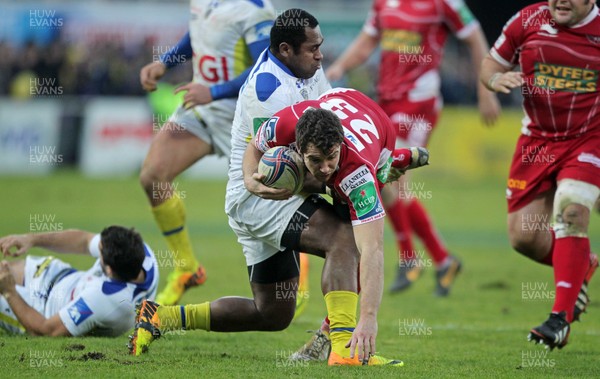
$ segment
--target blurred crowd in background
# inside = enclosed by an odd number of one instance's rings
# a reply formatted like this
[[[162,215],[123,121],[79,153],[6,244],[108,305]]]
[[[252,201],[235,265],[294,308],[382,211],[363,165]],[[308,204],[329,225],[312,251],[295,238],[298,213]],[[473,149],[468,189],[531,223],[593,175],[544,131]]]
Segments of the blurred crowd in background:
[[[26,98],[30,96],[30,83],[33,78],[44,79],[53,79],[52,85],[62,89],[62,95],[108,95],[119,96],[124,95],[133,96],[145,94],[139,83],[139,71],[142,66],[152,61],[153,57],[151,39],[135,46],[129,46],[118,40],[98,40],[90,44],[69,44],[59,35],[46,45],[32,40],[17,47],[5,41],[0,41],[0,75],[0,96],[9,96],[15,98]],[[191,65],[187,63],[172,71],[167,79],[176,82],[183,82],[191,79]],[[44,80],[38,80],[38,84],[43,84]]]
[[[23,2],[16,2],[6,9],[8,18],[0,24],[0,95],[23,100],[41,92],[31,90],[32,82],[37,86],[49,85],[60,89],[62,96],[138,96],[145,95],[139,84],[139,69],[158,57],[154,51],[157,46],[175,45],[186,25],[188,0],[178,0],[168,4],[157,2],[144,3],[133,0],[91,1],[84,4],[70,0],[61,0],[52,5]],[[325,40],[323,47],[325,68],[339,55],[358,33],[372,3],[362,0],[305,0],[302,5],[319,16]],[[445,58],[442,65],[442,93],[446,104],[476,104],[475,75],[467,48],[451,38],[446,46]],[[497,17],[499,13],[509,15],[522,6],[523,0],[507,0],[503,3],[485,5],[475,1],[467,1],[479,19],[491,45],[498,34],[503,23]],[[374,96],[379,57],[373,56],[367,64],[350,73],[342,83],[331,83],[335,86],[350,86]],[[191,81],[191,63],[187,62],[169,71],[164,80],[172,85]],[[292,0],[275,0],[278,10],[301,6]],[[500,97],[504,105],[519,104],[520,97]],[[144,17],[130,18],[131,14],[144,15]],[[340,8],[344,9],[344,17],[340,17]]]
[[[3,53],[0,57],[0,95],[20,99],[31,97],[30,85],[33,79],[38,78],[37,85],[43,85],[45,80],[53,86],[61,88],[61,95],[83,96],[88,95],[139,96],[145,94],[139,83],[139,69],[157,57],[153,53],[154,42],[149,38],[138,44],[126,44],[120,39],[97,40],[91,43],[68,43],[58,32],[53,39],[45,43],[31,40],[19,45],[0,40],[0,48]],[[474,79],[468,51],[456,41],[450,41],[442,69],[442,91],[446,104],[474,104],[476,100]],[[346,82],[337,84],[351,86],[374,95],[374,85],[377,72],[377,57],[373,57],[367,65],[351,73]],[[169,71],[164,80],[172,84],[184,83],[191,80],[192,67],[189,61]],[[325,68],[341,51],[343,47],[337,44],[333,46],[324,46],[325,60]]]

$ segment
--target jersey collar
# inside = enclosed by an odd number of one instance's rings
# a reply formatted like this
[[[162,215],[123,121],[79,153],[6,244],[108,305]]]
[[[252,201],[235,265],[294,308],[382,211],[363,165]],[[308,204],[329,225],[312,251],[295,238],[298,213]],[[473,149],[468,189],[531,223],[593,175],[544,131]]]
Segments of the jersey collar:
[[[284,65],[275,55],[271,53],[270,49],[267,49],[268,55],[270,60],[271,60],[281,69],[288,74],[293,77],[295,77],[294,75],[287,66]]]
[[[583,27],[591,22],[597,17],[599,12],[598,8],[595,4],[592,9],[588,15],[580,22],[578,24],[574,25],[571,27],[572,29],[577,28]]]

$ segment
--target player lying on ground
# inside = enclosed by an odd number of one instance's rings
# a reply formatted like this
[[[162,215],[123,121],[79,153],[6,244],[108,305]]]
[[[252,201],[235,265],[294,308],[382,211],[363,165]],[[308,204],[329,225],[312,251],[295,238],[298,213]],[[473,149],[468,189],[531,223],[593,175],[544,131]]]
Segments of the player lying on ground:
[[[143,243],[141,236],[135,230],[117,226],[106,227],[99,235],[77,229],[51,233],[35,233],[0,237],[0,250],[4,256],[19,256],[27,253],[30,248],[37,247],[60,253],[88,254],[98,259],[88,271],[80,271],[53,257],[27,256],[24,260],[2,261],[0,265],[0,327],[14,333],[28,333],[34,335],[61,336],[81,336],[85,335],[118,336],[133,327],[135,318],[135,306],[145,298],[154,298],[159,279],[155,256],[151,249]]]
[[[166,307],[147,301],[143,303],[135,332],[131,339],[131,352],[139,356],[151,342],[164,331],[182,328],[218,331],[281,330],[287,327],[294,314],[293,296],[281,296],[282,289],[290,288],[295,294],[298,277],[297,250],[302,250],[325,258],[322,279],[322,286],[331,326],[332,351],[329,357],[329,365],[404,365],[401,361],[391,360],[376,356],[377,316],[383,288],[383,219],[385,213],[381,204],[380,191],[392,171],[396,180],[403,170],[423,164],[424,150],[402,149],[394,152],[395,133],[388,118],[374,102],[358,91],[341,89],[324,94],[319,100],[302,102],[284,109],[262,124],[254,141],[247,146],[243,161],[243,188],[236,206],[229,209],[230,222],[244,246],[247,259],[254,258],[257,262],[250,261],[248,267],[254,299],[228,297],[198,305]],[[275,144],[296,146],[312,178],[312,189],[329,187],[336,201],[334,206],[315,195],[292,195],[291,190],[266,188],[257,172],[258,163],[264,151]],[[360,320],[355,319],[358,300],[356,275],[359,264],[361,289]],[[271,251],[270,255],[250,254],[252,245],[257,253]],[[253,236],[242,231],[253,229]]]
[[[521,87],[525,116],[510,171],[507,190],[509,238],[515,250],[536,261],[553,267],[556,291],[554,304],[548,320],[531,330],[528,338],[553,349],[567,344],[571,323],[578,319],[589,303],[587,285],[598,265],[598,257],[591,253],[588,229],[590,213],[600,193],[600,119],[597,115],[599,98],[600,46],[598,39],[600,28],[600,16],[594,0],[551,0],[526,7],[510,19],[482,65],[481,80],[490,90],[505,93]],[[516,65],[520,66],[521,72],[511,71]],[[547,228],[552,221],[552,230]]]

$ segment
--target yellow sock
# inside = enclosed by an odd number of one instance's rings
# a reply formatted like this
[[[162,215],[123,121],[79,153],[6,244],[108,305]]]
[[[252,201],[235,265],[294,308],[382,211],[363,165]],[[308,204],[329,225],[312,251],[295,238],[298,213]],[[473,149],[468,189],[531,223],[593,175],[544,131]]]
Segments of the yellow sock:
[[[158,306],[157,313],[159,321],[159,326],[162,332],[173,330],[182,330],[180,329],[193,330],[198,329],[210,331],[210,302],[206,302],[201,304],[197,304],[169,306]]]
[[[152,208],[155,220],[166,239],[169,249],[174,253],[174,264],[175,270],[182,271],[195,271],[199,265],[193,254],[193,251],[185,223],[185,208],[183,202],[177,193],[161,204]]]
[[[332,351],[343,357],[350,357],[350,349],[345,347],[350,339],[356,325],[356,309],[358,301],[358,294],[350,291],[332,291],[324,295],[330,323],[330,338],[332,347]]]

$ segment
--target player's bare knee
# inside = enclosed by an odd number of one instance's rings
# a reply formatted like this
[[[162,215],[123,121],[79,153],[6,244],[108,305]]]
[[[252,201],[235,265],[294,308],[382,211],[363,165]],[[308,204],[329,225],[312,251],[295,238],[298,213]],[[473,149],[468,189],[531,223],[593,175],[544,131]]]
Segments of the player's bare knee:
[[[295,310],[295,302],[290,304],[290,306],[284,307],[279,306],[275,307],[268,307],[261,309],[261,314],[264,321],[264,326],[263,330],[268,331],[278,331],[285,330],[290,324],[292,322]]]
[[[169,188],[169,185],[161,185],[161,183],[170,183],[171,181],[167,171],[164,167],[161,167],[161,162],[156,165],[149,163],[145,163],[140,172],[139,180],[142,187],[149,196],[156,190],[162,188]]]
[[[553,227],[556,238],[575,237],[587,237],[587,232],[589,221],[589,215],[600,193],[600,188],[591,184],[581,181],[570,179],[565,179],[560,181],[554,197],[553,212]]]
[[[524,233],[522,229],[517,226],[511,224],[509,228],[509,240],[512,248],[519,253],[531,258],[536,259],[536,255],[537,251],[536,246],[537,242],[536,233]]]
[[[354,238],[352,228],[349,224],[339,224],[337,228],[337,232],[328,238],[328,244],[329,248],[327,254],[342,254],[346,256],[345,261],[349,264],[358,264],[359,260],[359,253]]]

